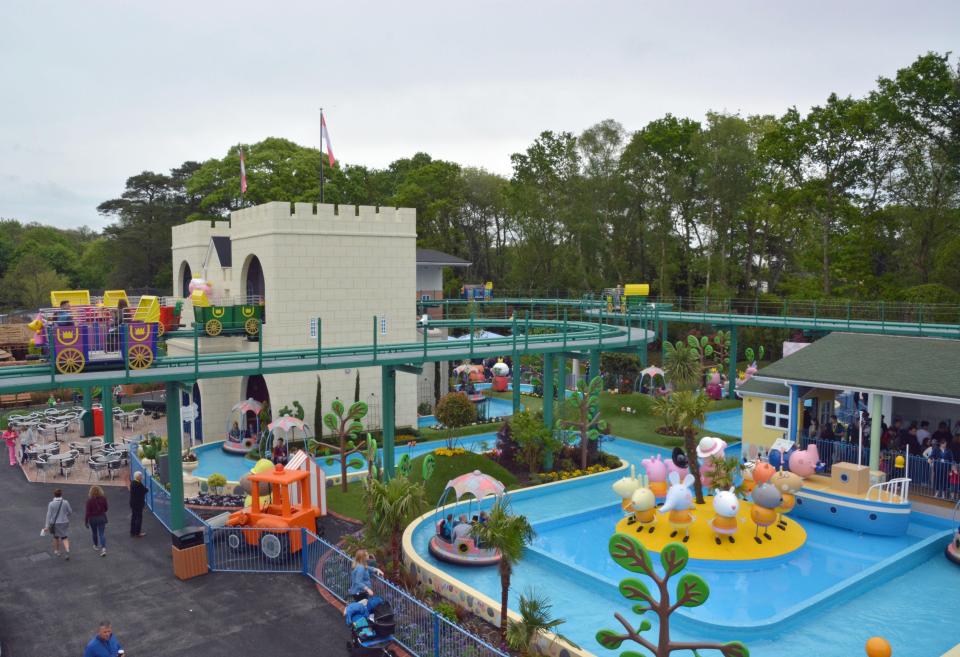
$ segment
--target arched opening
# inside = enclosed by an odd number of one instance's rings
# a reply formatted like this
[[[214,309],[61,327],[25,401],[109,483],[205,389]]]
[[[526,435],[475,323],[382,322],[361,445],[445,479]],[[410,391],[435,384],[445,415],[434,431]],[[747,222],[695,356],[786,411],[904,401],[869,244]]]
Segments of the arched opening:
[[[251,398],[263,404],[266,411],[266,417],[267,421],[261,426],[261,430],[265,430],[267,424],[272,417],[272,412],[269,405],[269,394],[266,382],[262,375],[257,374],[247,377],[245,387],[245,398],[249,399]],[[248,411],[244,419],[245,426],[249,431],[251,435],[256,435],[257,425],[257,419],[255,415],[252,411]]]
[[[250,255],[243,267],[243,276],[244,294],[246,298],[243,302],[252,305],[256,304],[262,306],[261,315],[262,321],[266,323],[265,300],[265,284],[264,275],[261,263],[256,255]]]
[[[182,419],[184,442],[189,440],[191,444],[203,442],[202,421],[202,410],[200,389],[197,383],[193,383],[192,392],[182,389],[181,392],[181,405],[183,409],[189,409],[193,403],[196,407],[196,412],[194,417],[189,416],[190,411],[180,411],[187,414]]]
[[[180,274],[178,278],[180,285],[180,295],[184,298],[190,297],[189,284],[192,279],[192,271],[187,261],[182,261],[180,268]]]

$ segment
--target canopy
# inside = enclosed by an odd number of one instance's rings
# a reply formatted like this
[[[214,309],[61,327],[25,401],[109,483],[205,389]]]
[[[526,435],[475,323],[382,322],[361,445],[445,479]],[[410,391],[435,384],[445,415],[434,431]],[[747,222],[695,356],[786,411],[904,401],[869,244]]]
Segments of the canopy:
[[[655,366],[649,366],[641,371],[641,378],[645,376],[651,377],[651,379],[658,375],[662,377],[664,376],[664,370]]]
[[[233,406],[232,410],[234,413],[238,411],[242,413],[252,412],[255,414],[259,414],[262,408],[262,404],[251,398],[246,399]]]
[[[503,484],[491,476],[485,474],[478,470],[476,470],[471,473],[464,474],[448,482],[446,489],[453,489],[456,494],[456,498],[459,499],[469,494],[479,500],[491,495],[498,497],[502,497],[505,492],[505,488]]]
[[[475,339],[491,339],[504,338],[505,336],[486,330],[482,330],[475,334]],[[470,341],[470,333],[467,333],[458,337],[448,337],[448,341]]]
[[[279,429],[286,431],[296,428],[305,431],[305,425],[303,421],[293,416],[289,416],[285,415],[280,417],[269,424],[268,429],[272,431]]]

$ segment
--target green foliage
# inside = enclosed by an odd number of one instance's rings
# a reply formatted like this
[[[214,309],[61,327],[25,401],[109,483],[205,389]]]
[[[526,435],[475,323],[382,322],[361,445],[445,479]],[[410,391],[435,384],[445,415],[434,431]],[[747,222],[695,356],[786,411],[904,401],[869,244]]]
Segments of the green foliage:
[[[681,543],[670,543],[661,552],[662,575],[656,571],[648,553],[641,543],[631,535],[617,533],[612,536],[608,545],[609,553],[616,563],[629,571],[639,573],[653,581],[655,587],[649,587],[638,578],[628,577],[620,582],[619,591],[626,599],[639,602],[631,608],[636,614],[641,615],[651,612],[658,616],[659,634],[656,642],[641,635],[652,628],[652,623],[644,619],[636,627],[620,614],[615,616],[623,628],[622,632],[606,629],[599,630],[595,636],[598,643],[607,649],[616,650],[627,640],[636,643],[658,657],[667,657],[675,651],[689,650],[696,654],[701,650],[718,650],[725,657],[750,657],[747,648],[741,642],[684,642],[680,644],[670,641],[670,617],[678,607],[700,607],[709,598],[709,587],[701,577],[688,573],[681,576],[677,582],[675,596],[671,599],[668,592],[669,581],[685,569],[690,559],[686,546]],[[640,654],[628,650],[621,657]]]
[[[394,577],[398,576],[401,566],[400,541],[403,530],[412,520],[426,510],[427,504],[423,483],[415,482],[403,476],[397,476],[385,482],[375,479],[368,480],[364,493],[365,500],[370,510],[370,518],[365,527],[366,533],[378,540],[381,545],[389,545],[390,567]]]
[[[369,407],[363,402],[354,402],[347,411],[340,399],[336,399],[331,404],[332,412],[324,415],[323,422],[336,442],[328,441],[321,436],[319,430],[313,440],[308,442],[308,449],[315,453],[319,453],[325,456],[328,464],[339,462],[341,466],[341,491],[347,493],[347,467],[358,469],[362,467],[361,461],[349,458],[364,448],[364,441],[358,442],[360,433],[363,429],[362,418],[366,416]]]
[[[560,442],[553,437],[553,431],[544,425],[542,413],[533,413],[529,411],[522,411],[513,416],[510,421],[510,429],[512,438],[518,444],[520,460],[527,464],[531,475],[536,473],[546,453],[555,453],[561,446]]]
[[[699,352],[688,344],[678,340],[674,345],[666,339],[663,344],[664,348],[664,359],[663,368],[670,382],[678,389],[689,389],[695,387],[701,382],[702,367],[699,357]],[[690,340],[697,341],[693,336],[687,336]]]
[[[207,477],[207,484],[213,492],[220,492],[227,484],[227,480],[225,476],[219,473],[213,473]]]
[[[437,404],[434,414],[437,420],[447,428],[447,447],[452,447],[454,430],[476,421],[477,415],[475,406],[463,392],[452,392],[443,396]]]
[[[583,381],[577,381],[578,395],[571,395],[565,402],[566,410],[571,419],[563,418],[557,419],[557,427],[561,429],[574,430],[580,434],[581,469],[586,469],[589,465],[589,454],[591,444],[596,445],[601,432],[607,429],[606,423],[601,417],[600,395],[603,388],[603,382],[602,377],[598,376],[585,385]]]
[[[458,620],[456,612],[456,607],[451,602],[445,601],[440,601],[434,605],[433,609],[441,616],[452,623],[458,623]]]
[[[567,638],[557,633],[556,629],[566,621],[561,618],[553,618],[551,613],[552,605],[547,597],[531,588],[520,594],[519,611],[520,621],[510,620],[506,632],[507,645],[524,655],[537,655],[541,654],[537,647],[537,641],[548,633],[554,633],[557,637],[575,647],[579,647]]]

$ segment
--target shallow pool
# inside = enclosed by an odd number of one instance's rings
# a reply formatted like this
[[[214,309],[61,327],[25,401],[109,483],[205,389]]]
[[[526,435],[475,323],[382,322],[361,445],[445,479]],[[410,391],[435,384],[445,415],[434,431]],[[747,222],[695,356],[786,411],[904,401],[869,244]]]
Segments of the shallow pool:
[[[732,409],[708,413],[704,425],[706,431],[714,432],[728,436],[742,438],[742,419],[743,415],[742,408]]]

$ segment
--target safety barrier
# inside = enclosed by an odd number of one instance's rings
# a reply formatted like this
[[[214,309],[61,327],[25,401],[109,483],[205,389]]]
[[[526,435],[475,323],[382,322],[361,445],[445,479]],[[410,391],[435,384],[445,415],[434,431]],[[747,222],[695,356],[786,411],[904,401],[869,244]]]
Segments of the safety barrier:
[[[142,473],[142,480],[147,489],[147,495],[145,499],[147,508],[151,510],[155,516],[167,530],[171,531],[172,524],[171,517],[172,510],[170,494],[158,479],[154,477],[152,472],[142,464],[138,456],[138,443],[129,443],[130,478],[133,479],[134,473],[138,472]],[[207,527],[207,523],[189,508],[184,509],[186,523],[190,525]]]

